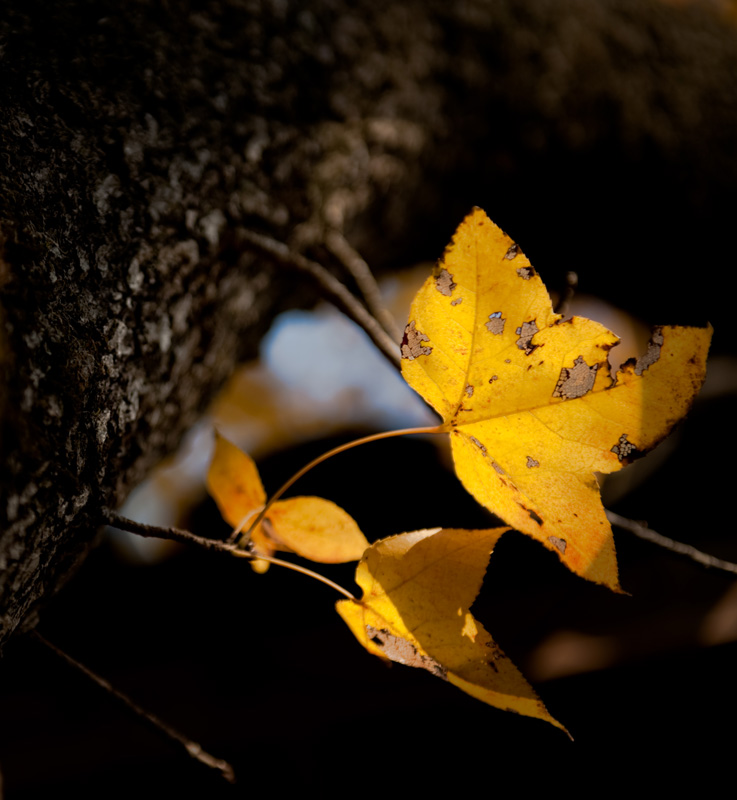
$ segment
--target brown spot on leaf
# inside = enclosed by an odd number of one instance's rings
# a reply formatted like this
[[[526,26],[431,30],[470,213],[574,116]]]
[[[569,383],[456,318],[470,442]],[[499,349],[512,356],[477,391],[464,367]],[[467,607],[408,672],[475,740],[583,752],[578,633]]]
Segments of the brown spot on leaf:
[[[529,280],[535,273],[533,267],[524,267],[516,270],[518,276],[525,280]]]
[[[654,328],[645,354],[637,359],[634,372],[639,376],[653,364],[659,360],[662,346],[664,339],[661,326]]]
[[[465,388],[465,393],[469,398],[473,396],[474,391],[474,387],[472,386],[473,385],[467,384]]]
[[[508,260],[513,260],[517,256],[520,251],[519,244],[513,243],[508,249],[504,257]]]
[[[548,539],[555,548],[559,550],[561,554],[565,554],[567,544],[566,540],[553,536],[549,536]]]
[[[496,375],[492,375],[489,380],[488,383],[491,384],[495,381],[498,380],[498,376]]]
[[[578,398],[589,392],[593,388],[599,364],[589,366],[580,354],[575,360],[573,368],[562,368],[558,381],[552,395],[554,397],[562,397],[568,399]]]
[[[532,468],[539,467],[539,461],[536,460],[530,456],[527,456],[527,460],[526,465],[528,468]]]
[[[516,343],[517,347],[522,350],[528,355],[536,349],[536,346],[530,344],[530,342],[533,337],[539,330],[536,323],[536,319],[528,322],[523,323],[522,326],[516,329],[516,333],[519,337]]]
[[[492,639],[485,642],[485,646],[491,650],[489,657],[495,661],[504,658],[504,655],[501,651],[498,646]]]
[[[412,667],[425,669],[443,680],[447,680],[447,669],[428,655],[420,652],[412,643],[401,637],[396,636],[385,629],[378,629],[370,625],[366,625],[366,632],[371,641],[384,652],[389,660]]]
[[[422,342],[429,341],[429,337],[415,329],[415,321],[413,320],[406,326],[403,339],[401,345],[401,357],[412,361],[422,355],[429,355],[432,351],[432,347],[423,346]]]
[[[627,440],[627,434],[623,434],[619,439],[618,443],[611,448],[611,451],[617,455],[620,462],[625,458],[627,458],[631,453],[637,449],[636,446]]]
[[[435,278],[436,288],[443,296],[451,296],[454,289],[456,288],[457,284],[453,282],[452,275],[445,269],[443,269]]]
[[[483,456],[487,456],[487,451],[484,445],[476,438],[472,436],[471,435],[470,440],[470,441],[474,443],[482,452]]]
[[[505,363],[509,364],[511,363],[511,359],[507,358],[506,360],[505,358]]]
[[[502,467],[494,461],[492,459],[492,465],[495,470],[501,475],[506,475],[506,473]]]
[[[504,658],[503,654],[496,644],[491,640],[489,640],[484,643],[489,650],[487,661],[487,664],[498,674],[499,670],[495,662]]]
[[[489,321],[485,323],[487,330],[493,334],[498,335],[503,334],[506,319],[501,317],[501,311],[497,311],[489,315]]]
[[[451,301],[451,305],[454,306],[459,305],[463,300],[463,298],[462,297],[458,297]]]
[[[534,521],[539,525],[542,526],[543,524],[543,520],[535,511],[531,510],[528,509],[528,513],[531,518]]]

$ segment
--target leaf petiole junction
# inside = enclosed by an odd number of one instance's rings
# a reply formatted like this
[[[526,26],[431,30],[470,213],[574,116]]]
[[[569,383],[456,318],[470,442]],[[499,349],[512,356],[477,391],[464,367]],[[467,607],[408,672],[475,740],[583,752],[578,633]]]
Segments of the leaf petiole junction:
[[[291,477],[271,496],[255,518],[244,535],[237,542],[238,547],[243,548],[247,546],[253,532],[263,521],[271,506],[298,480],[313,468],[328,459],[343,452],[358,446],[380,440],[401,436],[417,434],[433,434],[444,433],[448,429],[443,425],[438,426],[418,427],[381,432],[347,442],[322,454],[300,469]],[[236,541],[241,526],[234,529],[228,541]]]

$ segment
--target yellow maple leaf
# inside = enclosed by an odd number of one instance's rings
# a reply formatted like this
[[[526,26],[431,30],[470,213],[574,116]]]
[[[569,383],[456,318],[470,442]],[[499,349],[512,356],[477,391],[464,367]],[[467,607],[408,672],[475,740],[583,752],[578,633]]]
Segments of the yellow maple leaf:
[[[277,550],[288,551],[320,563],[340,563],[359,559],[369,544],[352,517],[331,501],[316,497],[297,497],[274,502],[264,521],[251,534],[255,554],[270,556]],[[248,455],[217,433],[215,449],[207,477],[207,486],[223,517],[235,529],[246,529],[266,504],[266,495],[256,465]],[[253,562],[256,571],[265,571],[266,562],[257,560]]]
[[[442,529],[437,528],[393,536],[374,543],[364,554],[357,568],[356,581],[363,591],[362,600],[341,600],[336,605],[338,612],[362,645],[371,653],[385,659],[426,670],[482,701],[496,707],[545,720],[565,730],[548,712],[532,688],[469,610],[480,589],[492,550],[500,537],[508,528],[481,530]]]
[[[407,382],[441,414],[444,428],[450,434],[455,468],[464,486],[482,504],[512,526],[545,544],[576,574],[619,590],[613,537],[601,503],[596,473],[610,473],[656,445],[687,412],[705,377],[705,365],[712,328],[656,327],[645,355],[622,365],[613,380],[606,355],[619,339],[601,324],[577,316],[565,321],[554,311],[545,287],[522,250],[477,208],[463,220],[434,275],[426,281],[413,302],[402,345],[402,372]]]

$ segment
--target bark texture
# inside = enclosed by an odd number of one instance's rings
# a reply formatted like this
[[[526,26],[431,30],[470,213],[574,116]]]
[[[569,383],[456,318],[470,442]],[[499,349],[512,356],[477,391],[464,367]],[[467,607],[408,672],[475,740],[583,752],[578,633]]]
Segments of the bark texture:
[[[558,269],[588,269],[578,256],[584,247],[600,261],[590,274],[616,272],[614,295],[637,277],[637,302],[648,308],[661,302],[662,273],[649,268],[649,247],[673,237],[664,256],[683,263],[705,247],[727,250],[736,181],[737,39],[729,24],[706,12],[632,0],[486,3],[247,0],[94,2],[14,3],[0,24],[0,134],[3,162],[0,178],[0,301],[2,305],[2,459],[0,471],[0,643],[36,622],[35,610],[70,576],[93,542],[103,506],[116,506],[161,457],[172,450],[240,358],[252,353],[276,310],[312,300],[313,290],[248,251],[238,234],[245,229],[263,232],[329,264],[323,243],[328,232],[338,230],[379,267],[433,255],[471,204],[479,204],[514,235],[530,229],[526,251],[558,253]],[[697,286],[688,298],[691,313],[702,314]],[[653,210],[653,192],[665,205]],[[626,220],[627,238],[615,233]]]

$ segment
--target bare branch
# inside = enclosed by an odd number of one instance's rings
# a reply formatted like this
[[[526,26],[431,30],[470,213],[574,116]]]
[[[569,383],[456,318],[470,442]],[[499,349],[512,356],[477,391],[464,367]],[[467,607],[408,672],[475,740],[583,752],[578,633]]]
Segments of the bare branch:
[[[606,514],[610,523],[626,530],[645,540],[676,553],[684,555],[705,566],[722,570],[737,575],[737,564],[720,559],[702,552],[691,546],[674,540],[660,534],[648,528],[645,524],[626,518],[608,510]]]
[[[166,528],[137,522],[108,511],[107,515],[110,526],[149,538],[158,538],[169,539],[188,544],[194,544],[211,550],[215,550],[251,560],[256,559],[265,561],[300,573],[311,577],[329,586],[350,599],[356,599],[349,591],[333,581],[307,568],[269,555],[252,552],[248,547],[249,543],[238,545],[207,539],[178,528]]]
[[[366,262],[338,230],[327,233],[325,242],[327,247],[353,277],[360,292],[369,310],[393,340],[399,343],[402,338],[402,331],[397,325],[393,317],[384,304],[378,284],[371,270]]]
[[[234,769],[229,763],[212,755],[203,749],[201,745],[185,736],[164,722],[152,713],[145,710],[130,698],[114,687],[105,679],[95,673],[87,667],[70,656],[34,630],[31,635],[69,665],[79,671],[140,718],[151,728],[169,740],[184,748],[187,754],[206,766],[219,772],[222,778],[233,785],[236,781]]]
[[[115,512],[108,510],[104,510],[104,520],[110,526],[136,534],[146,538],[158,538],[176,541],[187,544],[193,544],[210,550],[231,553],[238,548],[233,545],[220,541],[198,536],[188,531],[172,527],[167,528],[138,522],[122,516]]]
[[[284,244],[272,238],[251,231],[239,230],[241,243],[246,243],[263,254],[284,265],[295,268],[315,279],[331,301],[339,307],[350,318],[363,329],[379,349],[396,368],[400,367],[400,353],[398,343],[393,341],[377,321],[339,280],[321,265],[292,250]]]

